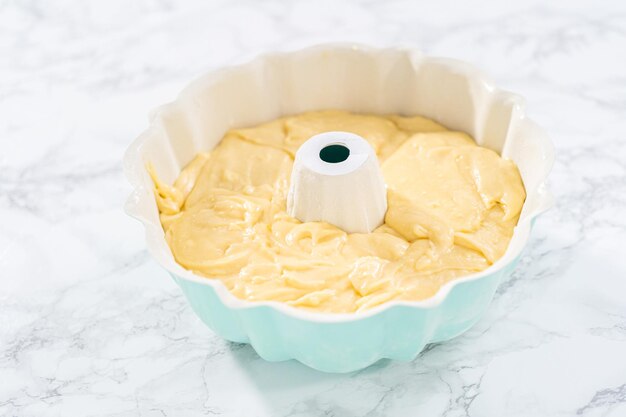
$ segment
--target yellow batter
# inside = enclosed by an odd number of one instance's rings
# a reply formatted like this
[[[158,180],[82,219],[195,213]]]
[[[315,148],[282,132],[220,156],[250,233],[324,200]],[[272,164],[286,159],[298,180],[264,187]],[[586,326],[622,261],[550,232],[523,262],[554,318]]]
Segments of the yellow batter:
[[[177,262],[197,274],[222,281],[235,296],[247,300],[277,300],[297,307],[326,312],[353,312],[370,308],[390,300],[421,300],[432,296],[447,281],[487,268],[505,252],[525,198],[525,191],[516,165],[488,149],[480,147],[465,133],[450,131],[425,117],[410,117],[361,115],[340,111],[319,111],[283,118],[257,127],[231,130],[213,151],[198,155],[183,171],[173,186],[162,184],[150,168],[155,185],[157,202],[167,241]],[[367,140],[377,153],[388,189],[388,208],[384,224],[370,234],[347,234],[336,227],[322,222],[302,223],[286,214],[286,199],[294,156],[299,146],[310,137],[326,131],[344,131],[356,133]]]

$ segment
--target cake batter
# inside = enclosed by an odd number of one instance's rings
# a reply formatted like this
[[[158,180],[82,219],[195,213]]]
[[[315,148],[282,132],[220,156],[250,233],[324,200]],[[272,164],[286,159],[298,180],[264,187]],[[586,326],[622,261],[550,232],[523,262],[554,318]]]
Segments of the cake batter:
[[[450,130],[424,117],[379,116],[355,114],[342,111],[317,111],[283,118],[251,128],[230,130],[211,152],[199,154],[183,171],[172,186],[162,183],[150,166],[161,220],[167,241],[177,262],[188,270],[211,279],[219,279],[236,297],[251,301],[274,300],[298,307],[322,312],[347,313],[368,309],[391,300],[422,300],[433,296],[446,282],[487,268],[504,254],[520,214],[526,194],[517,167],[491,150],[479,146],[465,133]],[[369,142],[376,152],[388,190],[388,208],[383,225],[368,234],[348,234],[333,225],[321,222],[302,223],[286,214],[286,199],[293,160],[298,147],[312,136],[327,131],[345,131],[358,134]]]

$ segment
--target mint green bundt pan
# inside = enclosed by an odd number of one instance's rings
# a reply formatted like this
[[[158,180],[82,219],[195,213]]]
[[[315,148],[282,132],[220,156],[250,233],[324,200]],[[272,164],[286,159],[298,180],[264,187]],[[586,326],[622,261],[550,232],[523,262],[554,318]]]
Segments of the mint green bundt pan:
[[[297,360],[315,369],[328,372],[347,372],[359,370],[384,358],[411,361],[429,343],[446,341],[468,330],[487,309],[499,283],[513,270],[529,238],[534,218],[552,206],[551,196],[544,185],[553,160],[553,147],[543,132],[524,115],[524,102],[520,97],[498,89],[479,71],[459,61],[425,57],[412,49],[376,49],[355,45],[323,45],[299,51],[264,55],[244,64],[207,74],[189,85],[174,102],[157,108],[152,114],[150,126],[128,149],[123,166],[134,189],[125,207],[128,213],[144,224],[148,251],[173,277],[184,293],[194,311],[208,327],[227,340],[251,344],[261,357],[269,361]],[[250,302],[234,298],[220,281],[197,276],[176,263],[166,242],[159,219],[151,181],[144,166],[150,161],[164,181],[173,182],[181,170],[198,152],[212,149],[229,128],[255,125],[288,114],[329,108],[367,113],[421,115],[429,117],[450,128],[467,132],[481,145],[488,147],[513,160],[519,168],[527,193],[521,216],[505,255],[488,269],[447,283],[431,298],[417,302],[389,302],[361,313],[347,314],[315,313],[275,302]]]

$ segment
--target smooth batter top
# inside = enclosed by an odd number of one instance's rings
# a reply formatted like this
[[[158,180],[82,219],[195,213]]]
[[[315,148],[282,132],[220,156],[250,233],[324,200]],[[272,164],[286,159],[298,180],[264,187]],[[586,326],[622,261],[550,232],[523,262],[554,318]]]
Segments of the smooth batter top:
[[[516,166],[493,151],[479,146],[465,133],[452,131],[424,117],[379,116],[354,114],[341,111],[319,111],[283,118],[256,127],[230,130],[214,150],[200,154],[184,169],[172,187],[160,182],[151,168],[161,220],[167,241],[177,262],[187,269],[208,278],[221,280],[234,295],[245,300],[273,300],[316,311],[344,313],[368,309],[391,300],[421,300],[433,296],[442,285],[451,280],[487,268],[505,252],[525,199],[525,191]],[[299,146],[310,137],[326,131],[344,131],[356,133],[366,139],[377,153],[388,189],[388,209],[383,226],[368,234],[348,234],[334,226],[321,222],[302,223],[286,214],[286,199],[294,156]]]

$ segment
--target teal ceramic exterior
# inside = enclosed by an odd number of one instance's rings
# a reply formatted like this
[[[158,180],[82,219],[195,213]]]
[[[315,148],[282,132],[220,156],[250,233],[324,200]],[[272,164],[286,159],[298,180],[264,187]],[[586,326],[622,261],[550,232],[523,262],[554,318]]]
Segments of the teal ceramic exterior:
[[[174,279],[183,291],[194,311],[208,327],[225,339],[240,343],[250,343],[261,358],[270,361],[281,361],[295,359],[312,368],[326,372],[343,373],[359,370],[385,358],[406,361],[414,359],[427,344],[448,340],[463,333],[476,323],[487,308],[499,284],[514,269],[517,259],[506,267],[476,280],[462,282],[454,286],[442,302],[435,307],[418,307],[400,304],[392,306],[376,314],[347,321],[327,322],[318,322],[287,315],[270,306],[264,305],[233,309],[225,305],[212,286],[194,282],[172,275]]]

